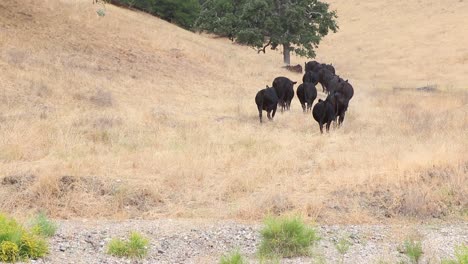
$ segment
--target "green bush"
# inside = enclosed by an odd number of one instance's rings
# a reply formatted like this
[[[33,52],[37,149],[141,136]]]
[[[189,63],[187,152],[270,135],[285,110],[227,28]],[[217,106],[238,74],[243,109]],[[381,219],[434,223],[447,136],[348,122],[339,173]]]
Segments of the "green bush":
[[[153,13],[165,20],[170,22],[175,23],[185,28],[192,28],[200,12],[200,5],[198,0],[157,0],[154,6]]]
[[[4,262],[13,262],[21,260],[36,259],[45,256],[48,252],[48,246],[46,241],[41,237],[32,232],[28,231],[25,229],[13,219],[1,214],[0,215],[0,260]]]
[[[32,231],[36,234],[46,237],[51,237],[56,234],[55,233],[57,229],[57,226],[53,221],[49,220],[45,214],[41,212],[35,217],[31,223],[32,229]]]
[[[341,258],[340,263],[344,263],[344,257],[348,251],[351,245],[351,242],[345,237],[343,237],[335,243],[335,247],[341,256]]]
[[[262,240],[259,249],[260,256],[274,257],[276,256],[283,257],[306,256],[310,255],[310,247],[316,243],[320,239],[317,235],[315,229],[308,226],[298,217],[291,218],[267,218],[265,221],[265,226],[261,231]]]
[[[236,251],[232,252],[229,254],[221,257],[220,264],[247,264],[243,257],[237,249]]]
[[[403,243],[402,248],[400,251],[403,253],[410,259],[411,263],[415,263],[415,264],[419,263],[420,257],[421,257],[423,253],[422,249],[422,245],[421,241],[417,241],[412,239],[408,239]]]
[[[41,257],[45,255],[44,253],[48,252],[48,246],[45,240],[31,233],[25,232],[21,238],[21,245],[22,257],[30,259],[36,259]]]
[[[2,261],[9,262],[14,262],[18,259],[19,255],[19,250],[18,245],[13,242],[9,241],[2,241],[0,244],[1,250],[0,254],[1,252],[0,258]]]
[[[450,259],[444,260],[443,259],[442,264],[468,264],[468,246],[467,246],[463,244],[455,247],[455,259]]]
[[[108,245],[108,251],[107,249],[108,254],[119,257],[142,258],[146,256],[148,252],[148,248],[149,240],[140,234],[136,232],[132,232],[130,236],[128,241],[124,241],[116,238],[112,239]]]
[[[112,0],[111,2],[118,5],[130,7],[135,8],[154,15],[158,16],[163,19],[188,29],[192,28],[195,22],[199,15],[200,11],[200,4],[198,0]]]

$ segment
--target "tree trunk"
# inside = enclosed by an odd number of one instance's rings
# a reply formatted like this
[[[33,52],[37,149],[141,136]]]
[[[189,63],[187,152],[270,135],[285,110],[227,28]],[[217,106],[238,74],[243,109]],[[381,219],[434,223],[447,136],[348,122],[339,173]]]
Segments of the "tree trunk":
[[[290,46],[288,42],[287,44],[283,44],[283,59],[285,64],[290,65]]]

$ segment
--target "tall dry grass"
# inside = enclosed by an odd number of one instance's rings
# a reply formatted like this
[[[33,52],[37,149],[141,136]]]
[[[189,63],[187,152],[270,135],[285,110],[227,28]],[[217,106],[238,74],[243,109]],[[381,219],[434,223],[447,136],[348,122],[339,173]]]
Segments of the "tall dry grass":
[[[295,97],[290,112],[277,114],[275,121],[260,125],[254,103],[255,92],[282,74],[298,81],[302,76],[281,69],[281,55],[272,51],[265,55],[257,55],[253,50],[226,41],[188,32],[145,14],[107,6],[107,15],[100,19],[95,13],[95,7],[86,1],[46,1],[42,3],[6,0],[0,4],[0,24],[4,29],[1,35],[0,72],[3,87],[0,92],[0,209],[16,215],[43,208],[53,217],[136,218],[176,217],[258,219],[268,214],[298,213],[323,222],[369,222],[392,218],[436,218],[467,217],[468,139],[467,102],[465,48],[460,46],[456,28],[446,28],[445,46],[460,49],[458,54],[435,54],[430,60],[431,65],[449,63],[454,67],[429,67],[419,54],[426,54],[427,48],[418,42],[407,42],[411,32],[399,32],[400,41],[392,40],[408,49],[398,67],[394,66],[397,51],[381,40],[374,41],[379,34],[387,35],[390,26],[361,35],[361,26],[369,24],[377,9],[373,4],[365,2],[358,6],[341,0],[332,3],[342,15],[340,33],[327,39],[319,51],[320,59],[335,63],[338,72],[354,84],[356,91],[342,128],[321,136],[311,114],[304,115]],[[435,14],[441,20],[465,19],[466,2],[460,2],[450,15]],[[438,91],[429,93],[392,87],[418,87],[429,83],[438,85]],[[362,16],[356,18],[350,15],[355,8],[361,8]],[[433,28],[428,25],[419,29],[429,33]],[[365,53],[352,45],[365,46]],[[296,63],[303,63],[303,59],[293,58]],[[420,4],[408,2],[409,7]],[[416,67],[419,78],[413,74]],[[435,11],[427,7],[424,12]]]

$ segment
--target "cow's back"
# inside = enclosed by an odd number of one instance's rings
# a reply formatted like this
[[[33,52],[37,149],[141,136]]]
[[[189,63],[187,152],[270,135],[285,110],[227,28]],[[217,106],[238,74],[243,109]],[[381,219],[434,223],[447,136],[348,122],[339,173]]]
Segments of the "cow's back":
[[[274,79],[272,85],[276,92],[279,99],[280,100],[286,100],[286,97],[289,91],[287,90],[293,89],[293,83],[289,78],[281,76]]]
[[[305,100],[315,100],[315,99],[317,96],[317,91],[315,85],[314,85],[311,83],[304,83],[304,94]]]
[[[334,74],[336,74],[335,68],[331,65],[329,64],[322,64],[322,67],[325,68]]]
[[[348,99],[349,100],[353,97],[354,93],[354,89],[352,85],[347,81],[345,81],[342,86],[342,92]]]
[[[310,61],[305,64],[305,72],[310,71],[317,71],[321,66],[321,64],[316,61]]]
[[[335,75],[328,81],[327,86],[328,92],[331,93],[335,91],[340,91],[342,89],[343,83],[338,76]]]
[[[309,83],[313,83],[315,86],[319,81],[319,74],[317,72],[311,71],[307,71],[304,75],[302,80],[303,80],[304,83],[308,82]]]
[[[328,101],[319,100],[319,101],[314,107],[312,111],[313,116],[316,121],[318,122],[322,121],[324,123],[328,122],[333,120],[335,116],[335,112],[333,108],[333,105]]]
[[[278,97],[276,92],[274,88],[270,87],[271,88],[264,89],[264,100],[269,104],[277,104],[278,102]]]

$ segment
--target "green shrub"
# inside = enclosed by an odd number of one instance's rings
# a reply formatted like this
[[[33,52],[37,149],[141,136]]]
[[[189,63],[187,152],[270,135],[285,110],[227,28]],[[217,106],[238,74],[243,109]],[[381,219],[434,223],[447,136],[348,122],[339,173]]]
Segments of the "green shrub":
[[[13,242],[9,241],[2,241],[0,245],[1,250],[0,254],[0,258],[2,261],[9,262],[15,262],[19,257],[19,250],[18,245]]]
[[[243,257],[238,250],[235,251],[221,257],[220,264],[247,264]]]
[[[32,227],[32,231],[36,234],[46,237],[51,237],[56,234],[55,233],[57,229],[57,226],[53,221],[49,220],[45,214],[41,212],[35,217],[31,223]]]
[[[265,221],[265,226],[261,231],[262,240],[259,249],[260,256],[274,257],[275,256],[285,257],[304,256],[310,255],[310,247],[320,239],[313,228],[309,227],[298,217],[293,218],[267,218]]]
[[[403,253],[410,259],[411,263],[415,263],[415,264],[419,263],[420,258],[423,254],[421,241],[416,241],[412,239],[407,239],[402,246],[401,252]]]
[[[119,257],[142,258],[146,256],[148,252],[148,248],[149,240],[140,234],[136,232],[132,232],[130,236],[128,241],[125,241],[115,238],[111,240],[108,246],[108,254]]]
[[[45,256],[48,252],[48,246],[46,241],[41,237],[32,232],[28,231],[25,229],[13,219],[1,214],[0,215],[0,260],[4,262],[13,262],[21,260],[36,259]]]
[[[113,0],[112,2],[119,5],[131,7],[135,8],[159,17],[170,22],[175,23],[183,27],[188,29],[192,28],[195,22],[199,15],[200,11],[200,4],[198,0]]]
[[[200,5],[198,0],[155,0],[155,4],[153,7],[153,13],[161,18],[170,22],[175,23],[185,28],[192,28],[200,12]]]
[[[468,246],[467,246],[463,244],[462,245],[456,246],[455,249],[455,259],[451,259],[442,260],[442,264],[468,264]]]
[[[344,257],[345,255],[348,251],[351,245],[351,243],[347,238],[343,237],[335,243],[335,247],[341,256],[341,262],[339,263],[344,263]]]
[[[48,252],[48,246],[45,240],[31,233],[26,232],[22,234],[21,241],[21,248],[22,254],[21,252],[21,257],[27,259],[36,259],[46,255],[43,253]]]

